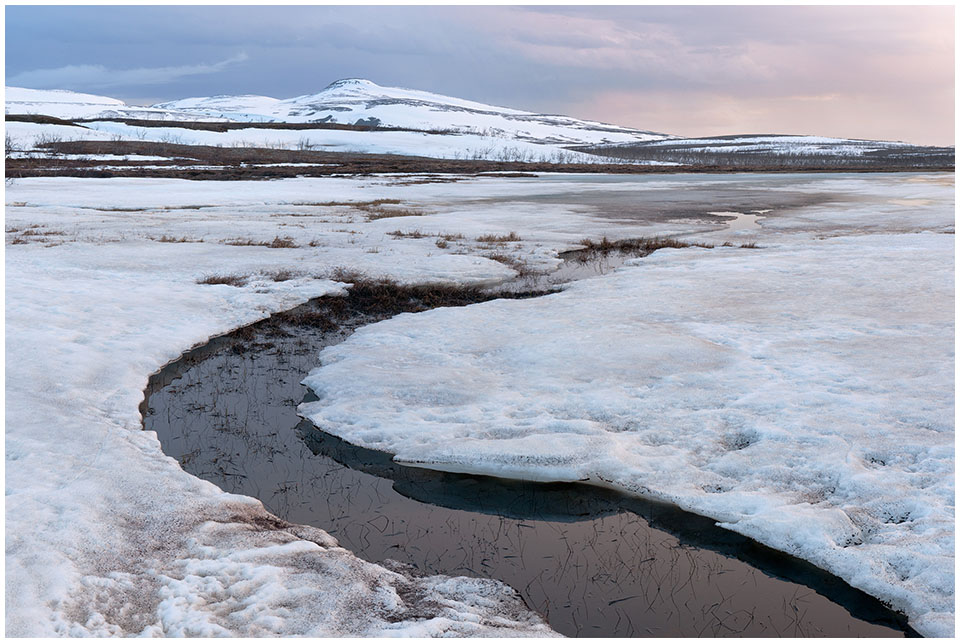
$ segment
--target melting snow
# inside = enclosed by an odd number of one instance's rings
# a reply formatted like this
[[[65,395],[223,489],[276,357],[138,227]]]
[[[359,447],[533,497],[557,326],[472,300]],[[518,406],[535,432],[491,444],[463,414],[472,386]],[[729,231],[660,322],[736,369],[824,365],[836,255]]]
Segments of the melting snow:
[[[697,230],[705,240],[723,241],[728,230],[593,217],[589,208],[536,201],[536,194],[618,189],[637,194],[724,184],[843,194],[837,204],[767,212],[756,238],[762,249],[666,250],[551,297],[405,315],[362,330],[345,344],[324,353],[311,381],[322,401],[303,409],[326,429],[359,443],[391,450],[411,464],[540,479],[582,479],[666,499],[817,564],[903,610],[923,634],[953,634],[953,236],[921,231],[953,230],[953,183],[942,176],[712,176],[708,177],[542,177],[537,181],[505,178],[416,185],[391,177],[227,183],[137,179],[23,179],[7,187],[6,573],[8,634],[467,635],[548,634],[501,584],[465,579],[421,578],[359,561],[320,530],[275,522],[257,501],[227,494],[186,474],[162,453],[154,435],[141,431],[137,409],[148,374],[196,343],[314,296],[341,291],[341,285],[311,276],[342,265],[407,281],[497,282],[514,272],[485,256],[476,236],[516,232],[522,240],[501,249],[542,269],[557,265],[556,253],[587,237],[623,237]],[[422,210],[422,216],[368,220],[363,210],[332,204],[387,199]],[[259,275],[243,287],[197,285],[195,280],[210,273]],[[298,248],[223,245],[232,238],[268,239],[288,235]],[[397,230],[464,235],[442,251],[431,238],[395,238]],[[300,274],[280,284],[262,277],[283,267]],[[162,234],[204,243],[157,243]],[[917,198],[926,205],[892,203]]]

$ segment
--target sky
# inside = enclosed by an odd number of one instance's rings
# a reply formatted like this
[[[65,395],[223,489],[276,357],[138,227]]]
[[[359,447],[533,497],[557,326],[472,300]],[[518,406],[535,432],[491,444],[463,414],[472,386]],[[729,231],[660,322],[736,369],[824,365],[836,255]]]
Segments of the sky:
[[[561,114],[683,136],[759,133],[804,134],[904,141],[921,144],[954,145],[954,6],[763,7],[759,6],[488,6],[484,7],[322,6],[220,6],[6,6],[6,85],[35,88],[66,89],[110,96],[135,104],[218,94],[259,94],[283,98],[316,93],[332,81],[349,77],[367,78],[380,85],[414,88],[527,111]]]

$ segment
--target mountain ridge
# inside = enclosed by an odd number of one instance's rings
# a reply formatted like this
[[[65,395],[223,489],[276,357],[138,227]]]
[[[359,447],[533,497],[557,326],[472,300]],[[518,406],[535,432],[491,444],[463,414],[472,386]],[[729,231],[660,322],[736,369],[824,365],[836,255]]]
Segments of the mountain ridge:
[[[554,114],[539,114],[409,88],[381,86],[368,79],[352,77],[335,80],[316,93],[281,99],[256,94],[199,96],[163,102],[148,106],[133,106],[113,98],[64,90],[43,90],[7,87],[5,112],[12,117],[46,116],[83,122],[128,120],[136,127],[148,127],[151,121],[209,123],[228,122],[236,125],[282,123],[304,126],[341,127],[374,131],[396,130],[433,136],[429,139],[409,139],[398,147],[385,135],[376,137],[377,150],[432,155],[430,142],[445,139],[443,156],[466,157],[504,153],[510,145],[526,146],[524,155],[539,158],[567,150],[634,162],[711,165],[754,164],[761,156],[770,159],[796,157],[864,158],[895,155],[953,157],[952,148],[935,148],[902,142],[801,135],[765,134],[735,134],[688,138]],[[341,141],[332,144],[360,151],[370,146]],[[318,138],[315,143],[329,147],[331,142]],[[167,137],[182,138],[185,134],[171,133]]]

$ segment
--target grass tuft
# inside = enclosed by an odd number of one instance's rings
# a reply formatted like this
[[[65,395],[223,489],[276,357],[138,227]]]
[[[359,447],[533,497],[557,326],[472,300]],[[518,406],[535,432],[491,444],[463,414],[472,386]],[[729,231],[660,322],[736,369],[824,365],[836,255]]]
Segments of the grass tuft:
[[[224,245],[237,246],[256,246],[272,248],[295,248],[299,247],[291,237],[281,237],[277,236],[271,241],[257,241],[247,238],[236,238],[223,241]]]
[[[204,239],[191,239],[185,236],[181,237],[174,237],[165,234],[158,238],[156,237],[151,237],[151,240],[163,243],[202,243]]]
[[[427,237],[429,235],[419,230],[405,232],[398,229],[398,230],[386,233],[395,238],[406,238],[419,239]]]
[[[196,281],[196,283],[206,285],[227,285],[236,287],[240,287],[246,284],[248,277],[247,275],[219,275],[215,274],[206,276]]]
[[[495,243],[516,242],[523,241],[515,232],[511,232],[506,235],[496,235],[492,234],[477,236],[476,241],[483,243]]]
[[[294,241],[292,237],[282,237],[277,236],[266,246],[272,248],[295,248],[299,247]]]
[[[695,242],[691,243],[665,237],[657,237],[626,239],[613,241],[604,236],[599,242],[589,239],[584,239],[580,242],[583,248],[577,252],[579,260],[588,261],[598,256],[603,256],[613,253],[625,254],[637,256],[646,256],[659,249],[666,248],[685,248],[690,247],[715,248],[712,244]]]

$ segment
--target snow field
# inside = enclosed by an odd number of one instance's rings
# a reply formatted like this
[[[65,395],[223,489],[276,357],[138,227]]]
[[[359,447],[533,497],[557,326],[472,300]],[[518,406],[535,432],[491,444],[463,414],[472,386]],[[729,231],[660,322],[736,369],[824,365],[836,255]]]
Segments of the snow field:
[[[775,548],[810,561],[906,612],[920,632],[943,636],[952,630],[953,580],[953,236],[926,234],[854,237],[745,253],[741,250],[662,250],[607,277],[576,282],[562,294],[402,316],[360,330],[343,344],[323,350],[320,367],[305,380],[321,399],[300,408],[318,427],[360,445],[393,453],[400,462],[437,469],[545,481],[585,481],[671,502]]]
[[[372,132],[324,129],[310,130],[278,130],[254,128],[215,132],[172,127],[139,127],[111,121],[88,122],[85,127],[14,122],[7,123],[7,132],[18,149],[29,150],[40,144],[55,141],[104,140],[138,141],[231,147],[257,147],[295,150],[306,149],[320,151],[402,155],[467,160],[518,161],[556,163],[580,163],[623,162],[564,149],[560,146],[475,134],[430,134],[415,132]]]
[[[163,230],[180,233],[194,225],[223,234],[251,211],[230,220],[202,213],[176,230],[193,210],[163,211],[159,204],[196,204],[191,182],[100,181],[43,179],[18,181],[7,189],[9,230],[33,224],[68,233],[8,247],[6,496],[7,630],[8,635],[380,635],[385,634],[548,635],[551,631],[503,585],[471,579],[416,578],[358,560],[318,529],[277,524],[255,500],[230,495],[187,474],[162,453],[154,435],[141,430],[138,409],[147,374],[207,338],[322,294],[342,292],[341,284],[307,277],[281,282],[255,278],[243,288],[197,285],[196,280],[205,274],[267,271],[281,267],[314,272],[334,266],[320,248],[275,249],[203,243],[156,243],[139,236],[166,216]],[[464,256],[410,256],[389,261],[344,241],[331,260],[376,270],[410,279],[493,280],[510,276],[510,271],[496,262]],[[246,220],[246,231],[271,239],[277,225],[261,208],[259,222]],[[104,212],[92,208],[111,203],[111,194],[129,207],[152,206],[157,210]],[[342,181],[326,197],[351,191]],[[232,203],[245,201],[234,192]]]
[[[342,286],[319,277],[337,265],[407,281],[497,282],[513,275],[477,237],[515,232],[522,240],[493,246],[543,269],[557,265],[556,253],[586,238],[644,236],[691,230],[716,241],[741,237],[716,226],[603,219],[575,204],[577,192],[618,189],[638,195],[716,182],[844,193],[832,224],[827,209],[801,208],[760,218],[759,249],[660,251],[628,268],[539,301],[499,302],[463,309],[462,329],[442,327],[452,310],[405,316],[362,330],[329,367],[386,351],[411,358],[404,371],[425,379],[387,412],[365,397],[332,413],[360,413],[356,439],[401,440],[388,429],[399,413],[419,429],[403,438],[429,447],[407,459],[443,467],[485,467],[525,478],[595,470],[621,489],[637,484],[770,544],[777,542],[905,610],[923,633],[952,632],[951,585],[953,527],[945,497],[952,492],[952,427],[943,392],[953,386],[940,353],[948,299],[921,295],[944,291],[953,236],[912,233],[953,228],[953,188],[937,176],[620,177],[613,186],[591,176],[545,176],[540,179],[478,179],[453,183],[410,185],[407,176],[224,183],[149,179],[22,179],[7,187],[7,633],[309,635],[546,634],[546,627],[521,610],[502,585],[466,579],[416,578],[359,561],[317,529],[274,524],[257,501],[229,495],[184,473],[141,428],[137,409],[148,374],[197,342]],[[329,203],[371,203],[382,198],[401,201],[381,207],[420,210],[424,215],[370,220],[361,208]],[[244,287],[197,285],[209,274],[248,274]],[[298,248],[223,245],[233,239],[267,240],[289,236]],[[438,425],[463,432],[464,454],[439,441]],[[394,230],[463,236],[442,250],[434,237],[393,237]],[[542,192],[572,194],[566,205],[536,202]],[[465,379],[472,370],[491,392],[482,399]],[[838,401],[852,402],[826,430],[814,420],[832,417]],[[374,376],[360,390],[394,390]],[[289,281],[272,281],[274,269],[299,273]],[[862,236],[863,227],[911,234]],[[878,308],[895,310],[889,321],[873,318]],[[159,243],[162,235],[204,243]],[[885,489],[875,501],[863,497],[872,487]],[[871,452],[852,439],[867,435]],[[819,241],[820,235],[861,235]]]

